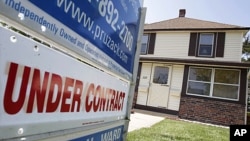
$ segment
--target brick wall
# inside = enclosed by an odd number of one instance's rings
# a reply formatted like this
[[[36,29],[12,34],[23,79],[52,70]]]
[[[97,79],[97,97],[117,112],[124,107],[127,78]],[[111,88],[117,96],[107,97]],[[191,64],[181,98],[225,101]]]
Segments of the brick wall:
[[[219,101],[208,99],[204,99],[192,97],[182,97],[180,102],[179,117],[179,118],[198,121],[202,122],[215,124],[220,125],[224,125],[228,126],[232,124],[244,124],[245,114],[245,109],[244,105]]]

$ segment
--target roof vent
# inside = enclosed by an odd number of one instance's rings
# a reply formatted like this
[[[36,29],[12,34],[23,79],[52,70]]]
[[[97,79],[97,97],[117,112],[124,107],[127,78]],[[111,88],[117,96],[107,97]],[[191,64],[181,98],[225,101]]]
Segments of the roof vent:
[[[185,17],[186,11],[185,9],[180,9],[179,12],[179,17]]]

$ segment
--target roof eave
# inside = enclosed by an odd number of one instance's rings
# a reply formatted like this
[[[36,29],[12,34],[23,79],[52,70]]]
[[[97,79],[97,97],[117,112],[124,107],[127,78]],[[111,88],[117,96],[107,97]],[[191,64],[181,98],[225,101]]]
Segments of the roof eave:
[[[228,66],[233,67],[250,68],[250,63],[238,62],[219,61],[207,60],[190,59],[178,59],[174,58],[158,57],[148,57],[140,56],[140,61],[149,61],[166,62],[179,63],[186,64],[190,64],[195,65],[199,64],[206,65],[225,66],[230,67]]]
[[[144,29],[144,31],[196,31],[201,30],[205,31],[212,30],[250,30],[250,27],[245,27],[243,28],[177,28],[163,29]]]

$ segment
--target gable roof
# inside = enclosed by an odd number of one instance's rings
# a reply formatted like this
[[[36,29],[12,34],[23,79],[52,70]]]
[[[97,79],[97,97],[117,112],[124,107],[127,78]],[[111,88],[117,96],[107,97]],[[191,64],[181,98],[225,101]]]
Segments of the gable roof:
[[[144,25],[144,31],[158,31],[177,30],[249,30],[250,28],[250,27],[244,27],[233,25],[220,23],[208,21],[195,19],[191,18],[183,17],[179,17],[174,19],[166,20],[162,21]]]

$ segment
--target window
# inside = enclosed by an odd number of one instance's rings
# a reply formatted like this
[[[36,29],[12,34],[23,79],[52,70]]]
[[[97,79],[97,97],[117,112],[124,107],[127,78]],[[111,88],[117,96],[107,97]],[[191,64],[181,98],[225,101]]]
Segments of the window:
[[[141,55],[154,54],[154,49],[155,43],[156,33],[147,33],[146,35],[146,33],[142,36],[141,45]]]
[[[144,34],[142,37],[141,44],[141,54],[147,54],[148,48],[149,39],[149,35],[148,34]]]
[[[211,69],[195,68],[190,68],[189,73],[189,80],[187,92],[188,93],[203,95],[208,95],[210,94],[211,78],[212,71]]]
[[[199,43],[198,56],[203,56],[212,57],[213,53],[213,44],[214,34],[208,33],[203,33],[201,34],[200,35],[200,39]]]
[[[167,67],[161,66],[157,66],[154,68],[154,72],[153,83],[162,84],[168,84],[168,80],[169,68]]]
[[[232,99],[236,99],[238,98],[239,84],[239,76],[240,72],[236,70],[225,70],[215,69],[214,83],[213,96],[218,97],[226,97]]]
[[[226,35],[225,32],[206,33],[203,33],[193,32],[191,33],[190,34],[190,38],[189,45],[188,56],[203,57],[210,57],[208,58],[215,57],[224,57],[225,39]]]
[[[189,69],[189,73],[187,87],[187,94],[199,95],[203,96],[220,98],[227,99],[237,100],[238,99],[239,91],[239,86],[240,80],[239,82],[240,75],[240,71],[238,70],[228,69],[210,68],[194,67],[190,67]]]

